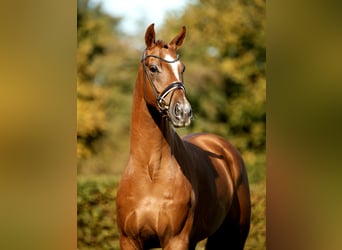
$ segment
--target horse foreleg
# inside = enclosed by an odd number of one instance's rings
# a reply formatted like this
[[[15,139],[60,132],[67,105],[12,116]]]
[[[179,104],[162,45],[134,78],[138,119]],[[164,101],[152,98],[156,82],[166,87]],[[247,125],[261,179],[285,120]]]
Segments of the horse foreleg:
[[[162,242],[162,249],[165,250],[195,250],[196,245],[192,244],[190,244],[189,240],[189,236],[191,231],[193,220],[192,211],[188,211],[188,216],[183,227],[180,232],[180,233],[169,238],[166,241]]]
[[[179,237],[175,237],[175,238],[170,239],[167,244],[163,247],[163,250],[186,250],[190,249],[188,241],[180,238]]]
[[[131,239],[125,236],[121,236],[120,239],[120,249],[123,250],[138,250],[143,249],[136,246],[136,245]]]

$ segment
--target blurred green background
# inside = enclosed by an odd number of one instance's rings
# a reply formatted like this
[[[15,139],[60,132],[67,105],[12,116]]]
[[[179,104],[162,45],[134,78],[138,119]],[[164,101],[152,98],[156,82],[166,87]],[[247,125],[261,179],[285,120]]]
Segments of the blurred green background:
[[[253,221],[247,249],[265,249],[265,192],[266,108],[266,59],[265,36],[265,0],[203,0],[201,1],[190,1],[182,11],[169,13],[161,26],[156,26],[157,38],[169,41],[178,33],[184,24],[187,28],[187,35],[184,43],[179,52],[182,62],[186,65],[185,80],[188,96],[194,112],[194,118],[190,127],[176,130],[181,135],[193,132],[210,132],[223,136],[239,149],[245,161],[252,190],[253,210]],[[128,36],[119,29],[121,18],[107,14],[100,4],[91,3],[87,0],[77,0],[77,120],[78,224],[78,249],[117,249],[117,233],[115,227],[114,203],[116,186],[127,160],[129,149],[129,136],[132,93],[144,44],[144,33]]]

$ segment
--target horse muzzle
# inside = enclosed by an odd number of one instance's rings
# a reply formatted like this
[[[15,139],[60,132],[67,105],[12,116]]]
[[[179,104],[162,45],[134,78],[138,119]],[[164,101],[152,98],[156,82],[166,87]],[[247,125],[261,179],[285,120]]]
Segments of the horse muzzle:
[[[192,115],[192,111],[190,103],[188,101],[185,96],[183,98],[179,100],[175,100],[171,103],[169,111],[169,117],[174,127],[182,127],[189,126],[191,122]]]

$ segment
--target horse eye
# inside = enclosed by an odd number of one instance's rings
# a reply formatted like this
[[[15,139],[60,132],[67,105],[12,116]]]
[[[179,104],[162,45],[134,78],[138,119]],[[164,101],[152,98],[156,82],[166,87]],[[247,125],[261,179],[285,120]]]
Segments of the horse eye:
[[[159,71],[157,66],[155,65],[151,65],[149,68],[151,73],[153,73],[153,74],[158,72]]]

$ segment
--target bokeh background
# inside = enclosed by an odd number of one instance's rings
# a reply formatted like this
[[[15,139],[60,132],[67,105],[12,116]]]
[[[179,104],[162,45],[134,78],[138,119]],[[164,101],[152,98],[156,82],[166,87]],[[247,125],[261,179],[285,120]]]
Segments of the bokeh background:
[[[118,237],[116,227],[114,206],[116,187],[128,159],[130,119],[132,95],[142,52],[144,48],[144,32],[150,23],[155,23],[157,38],[169,41],[180,31],[184,24],[187,28],[187,35],[184,43],[179,52],[182,62],[186,65],[185,80],[188,97],[193,107],[194,119],[189,128],[177,129],[178,133],[182,135],[194,132],[210,132],[223,136],[239,149],[245,161],[251,186],[253,206],[252,226],[246,249],[266,249],[265,192],[266,161],[265,157],[266,143],[266,89],[265,0],[238,1],[214,0],[188,1],[175,1],[172,5],[160,4],[155,1],[127,1],[119,4],[112,1],[100,1],[78,0],[77,21],[77,161],[78,183],[78,248],[82,250],[89,249],[118,249]]]

